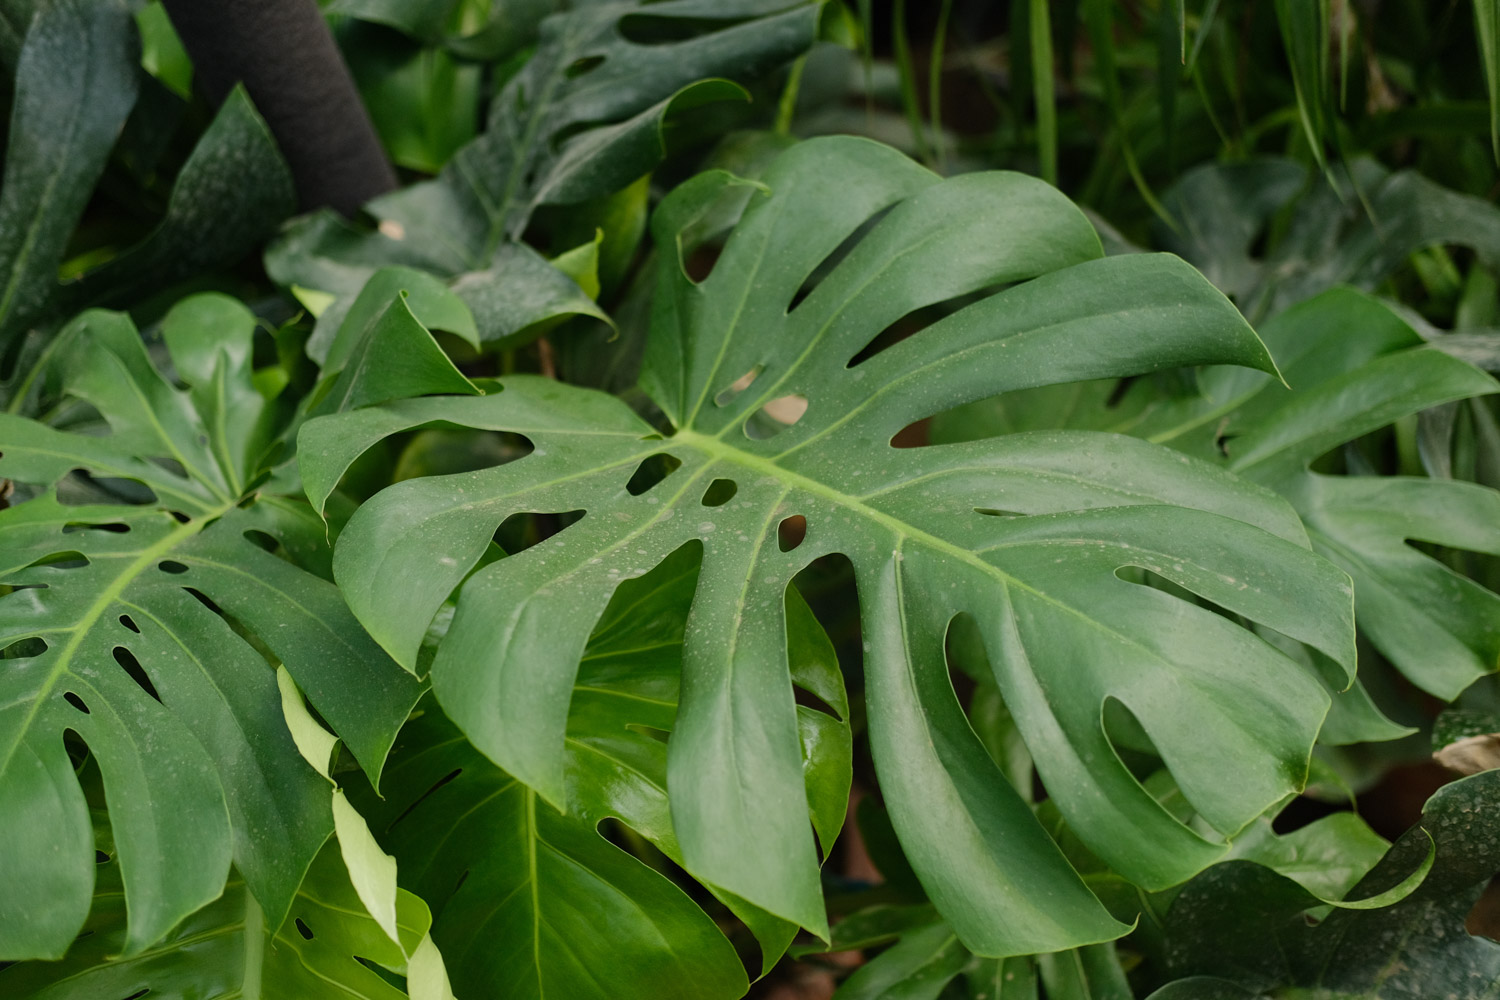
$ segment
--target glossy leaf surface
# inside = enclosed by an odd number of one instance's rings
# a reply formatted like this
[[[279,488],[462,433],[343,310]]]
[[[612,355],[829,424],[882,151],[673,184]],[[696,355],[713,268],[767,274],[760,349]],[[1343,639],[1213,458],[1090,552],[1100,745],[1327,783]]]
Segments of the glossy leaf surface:
[[[617,586],[696,538],[705,554],[684,648],[682,698],[668,753],[673,826],[689,869],[721,888],[821,934],[824,921],[802,777],[782,604],[790,577],[816,557],[837,551],[851,559],[861,594],[872,746],[892,818],[919,877],[962,940],[980,955],[1019,954],[1111,939],[1125,930],[1096,901],[992,764],[955,701],[943,660],[943,639],[955,615],[975,617],[1000,686],[1052,795],[1092,850],[1148,887],[1179,882],[1223,854],[1224,845],[1173,820],[1118,762],[1099,718],[1105,701],[1120,700],[1140,719],[1197,809],[1220,834],[1232,834],[1299,784],[1328,700],[1305,670],[1229,620],[1120,576],[1123,567],[1145,568],[1229,610],[1314,646],[1346,673],[1353,668],[1348,580],[1308,550],[1294,514],[1270,493],[1196,461],[1126,438],[1081,434],[1023,435],[967,447],[896,450],[888,441],[913,419],[1006,389],[1209,362],[1270,365],[1264,348],[1225,299],[1181,261],[1161,255],[1106,259],[1083,215],[1053,190],[1016,174],[978,174],[942,181],[884,146],[832,138],[796,146],[773,165],[706,280],[690,281],[682,263],[696,245],[694,223],[743,182],[719,172],[683,184],[656,212],[656,242],[677,252],[662,268],[643,384],[677,430],[665,440],[615,399],[534,379],[507,378],[490,397],[408,401],[307,424],[301,435],[303,477],[316,507],[359,453],[389,433],[439,420],[526,435],[535,451],[499,469],[401,483],[366,503],[340,539],[334,569],[353,609],[396,659],[412,664],[432,616],[462,582],[456,615],[432,665],[435,690],[446,710],[481,751],[554,804],[565,805],[565,729],[576,671],[590,629]],[[499,524],[513,512],[587,512],[555,538],[469,575]],[[851,365],[880,331],[917,309],[971,294],[979,299],[910,338]],[[818,265],[874,215],[884,214],[803,298],[799,294]],[[660,452],[681,464],[657,484],[633,489],[637,467]],[[806,529],[799,542],[781,524],[800,516]],[[712,491],[718,479],[734,484],[730,500]]]
[[[684,859],[672,831],[666,787],[666,747],[660,736],[673,728],[687,605],[697,576],[697,553],[690,547],[671,556],[648,575],[623,585],[592,635],[583,659],[570,712],[566,752],[568,811],[565,816],[479,754],[435,705],[427,704],[402,732],[385,775],[382,800],[360,792],[353,797],[399,862],[404,882],[435,906],[434,935],[450,965],[459,995],[564,996],[584,998],[737,997],[748,987],[740,960],[712,922],[679,888],[606,840],[601,831],[617,820],[679,865]],[[827,845],[838,832],[849,791],[848,724],[810,707],[798,710],[814,824]],[[796,678],[831,706],[848,713],[831,648],[799,597],[788,600]],[[796,928],[718,893],[760,937],[765,970],[778,958]]]
[[[0,189],[0,355],[5,353],[16,336],[45,311],[58,291],[57,271],[72,234],[135,99],[137,81],[130,17],[125,4],[111,0],[53,0],[40,6],[25,35],[14,77],[15,99],[10,114],[3,185]]]
[[[0,816],[6,847],[1,863],[10,890],[0,898],[0,952],[6,959],[61,955],[87,914],[93,879],[88,815],[70,764],[64,733],[75,733],[99,760],[131,916],[125,952],[139,953],[190,912],[219,895],[231,858],[277,923],[331,826],[327,796],[297,753],[283,721],[270,655],[286,666],[373,776],[420,688],[360,629],[333,584],[302,567],[327,563],[322,526],[303,501],[257,492],[274,430],[274,411],[251,384],[252,314],[232,299],[205,295],[183,301],[164,321],[164,339],[185,389],[174,385],[154,366],[136,330],[124,315],[89,311],[76,320],[61,359],[66,393],[98,410],[107,424],[65,432],[13,415],[0,416],[0,475],[35,486],[35,496],[0,512],[3,579],[13,589],[0,599],[0,647],[9,647],[0,680]]]
[[[1376,647],[1419,687],[1448,700],[1500,663],[1500,596],[1411,544],[1424,543],[1491,554],[1500,553],[1500,494],[1489,487],[1447,479],[1361,474],[1329,474],[1327,458],[1351,442],[1422,409],[1497,391],[1495,379],[1441,350],[1442,339],[1429,346],[1394,309],[1352,289],[1334,289],[1285,311],[1262,326],[1261,333],[1280,365],[1289,388],[1264,374],[1222,366],[1190,374],[1169,391],[1143,381],[1127,387],[1110,380],[1012,394],[946,414],[934,426],[935,440],[969,439],[1031,427],[1072,427],[1119,431],[1161,442],[1225,465],[1280,492],[1299,511],[1314,548],[1353,576],[1359,624]],[[1381,721],[1358,688],[1337,701],[1327,740],[1389,739],[1401,733]],[[1328,678],[1333,691],[1344,686],[1335,676]]]

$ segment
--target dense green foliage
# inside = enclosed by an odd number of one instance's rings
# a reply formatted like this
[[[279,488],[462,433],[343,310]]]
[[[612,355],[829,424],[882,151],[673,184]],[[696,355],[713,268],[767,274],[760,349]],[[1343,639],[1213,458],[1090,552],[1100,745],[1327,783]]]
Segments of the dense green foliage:
[[[193,95],[193,68],[159,2],[0,0],[5,156],[0,221],[0,995],[26,1000],[253,997],[730,999],[748,995],[928,1000],[1489,996],[1500,986],[1500,932],[1486,887],[1500,868],[1500,382],[1500,125],[1496,3],[1312,2],[839,3],[834,0],[331,0],[322,5],[403,184],[349,220],[325,210],[296,215],[291,175],[252,99],[238,88],[215,110]]]

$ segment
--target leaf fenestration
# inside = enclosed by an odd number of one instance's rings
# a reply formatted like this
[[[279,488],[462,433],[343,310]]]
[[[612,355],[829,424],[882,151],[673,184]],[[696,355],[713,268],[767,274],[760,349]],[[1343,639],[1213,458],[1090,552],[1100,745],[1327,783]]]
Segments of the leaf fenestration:
[[[39,489],[35,497],[0,511],[0,573],[10,589],[0,600],[0,646],[40,642],[38,655],[4,660],[0,681],[0,811],[8,835],[2,877],[21,890],[0,896],[0,957],[60,957],[86,917],[94,879],[88,816],[70,761],[64,734],[75,733],[98,759],[130,910],[126,954],[140,953],[192,911],[220,895],[231,857],[273,922],[279,921],[332,824],[326,793],[299,756],[282,718],[271,657],[285,665],[373,777],[420,689],[360,628],[332,583],[302,568],[326,542],[304,501],[258,492],[273,430],[267,401],[251,386],[253,315],[233,300],[205,295],[184,301],[164,321],[164,338],[185,388],[174,386],[154,367],[136,329],[124,315],[90,311],[71,323],[60,367],[65,393],[94,406],[108,426],[64,431],[13,415],[0,415],[0,474]],[[106,501],[73,506],[58,488],[74,472],[144,486],[151,499],[139,505],[104,491]],[[250,535],[274,538],[281,554],[266,551]]]
[[[438,699],[478,748],[553,804],[565,805],[565,727],[578,665],[590,629],[617,586],[695,538],[705,551],[684,647],[682,697],[667,754],[674,829],[689,869],[723,889],[821,934],[826,930],[802,777],[781,595],[793,575],[818,556],[841,552],[854,564],[864,629],[871,742],[893,823],[924,886],[970,950],[998,957],[1110,940],[1122,932],[998,772],[964,718],[942,659],[944,634],[959,613],[975,617],[1000,687],[1052,796],[1087,845],[1128,878],[1156,888],[1186,879],[1223,854],[1225,844],[1170,817],[1121,764],[1100,721],[1105,702],[1119,700],[1139,718],[1201,817],[1224,838],[1301,784],[1328,698],[1302,667],[1226,617],[1121,576],[1127,566],[1152,572],[1224,609],[1313,646],[1352,679],[1352,602],[1347,577],[1311,552],[1293,512],[1271,492],[1142,441],[1088,434],[1028,434],[967,446],[896,449],[890,439],[913,420],[1002,390],[1212,362],[1272,368],[1265,348],[1226,300],[1181,260],[1158,254],[1104,259],[1092,227],[1061,194],[1035,180],[1000,172],[942,180],[891,150],[863,140],[830,138],[795,146],[773,164],[707,278],[695,283],[683,268],[691,226],[740,180],[714,172],[685,183],[662,204],[654,223],[657,244],[674,250],[661,270],[643,384],[676,428],[665,439],[614,399],[528,377],[502,379],[489,397],[408,401],[309,423],[302,431],[303,474],[316,507],[357,454],[391,432],[439,420],[526,435],[531,455],[491,470],[398,483],[357,512],[335,550],[335,572],[355,612],[396,659],[412,663],[432,615],[461,583],[455,616],[431,671]],[[557,537],[472,572],[498,524],[516,511],[586,511]],[[768,402],[792,394],[809,400],[801,419],[769,439],[748,436],[745,423]],[[880,332],[918,309],[956,301],[950,316],[851,365]],[[788,310],[813,270],[873,215],[888,209],[809,295]],[[624,488],[641,460],[660,452],[680,461],[674,472],[638,496]],[[774,527],[791,515],[806,518],[805,540],[784,553]],[[699,498],[720,477],[737,483],[729,503],[705,508]],[[721,403],[719,392],[759,365],[751,388]]]

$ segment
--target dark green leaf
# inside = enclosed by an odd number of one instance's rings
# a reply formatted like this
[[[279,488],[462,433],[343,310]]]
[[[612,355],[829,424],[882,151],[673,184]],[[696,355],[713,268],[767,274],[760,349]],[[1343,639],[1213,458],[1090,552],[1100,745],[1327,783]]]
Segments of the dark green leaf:
[[[87,813],[70,765],[63,732],[76,732],[99,759],[131,915],[126,952],[139,953],[190,912],[219,895],[231,856],[265,909],[278,921],[330,826],[327,800],[286,733],[269,655],[284,663],[372,776],[420,689],[359,629],[333,585],[288,561],[315,562],[322,533],[303,502],[251,492],[265,448],[264,400],[249,385],[253,316],[231,300],[211,296],[186,300],[164,321],[165,339],[186,390],[173,386],[153,366],[134,327],[121,315],[89,311],[72,324],[60,364],[66,393],[93,406],[108,422],[108,434],[63,432],[17,416],[0,416],[0,475],[43,488],[37,497],[0,512],[4,582],[17,589],[0,598],[0,645],[45,646],[35,655],[9,660],[0,678],[0,823],[7,825],[3,879],[16,890],[0,896],[0,956],[60,956],[86,916],[93,879]],[[148,502],[71,506],[57,484],[77,468],[100,480],[133,482],[148,489]],[[271,538],[284,559],[256,543]]]
[[[1327,183],[1309,178],[1304,168],[1280,159],[1237,164],[1207,165],[1188,171],[1166,196],[1166,207],[1180,223],[1176,231],[1163,227],[1157,231],[1162,244],[1200,268],[1255,320],[1271,317],[1291,305],[1344,283],[1369,291],[1403,265],[1414,251],[1439,244],[1472,247],[1481,262],[1492,268],[1500,264],[1500,210],[1491,202],[1446,189],[1413,170],[1391,173],[1371,160],[1359,160],[1330,170]],[[1252,260],[1249,250],[1274,213],[1292,203],[1296,211],[1283,236],[1271,240],[1262,261]]]
[[[1424,343],[1397,310],[1349,289],[1334,289],[1282,312],[1260,328],[1280,364],[1289,388],[1266,374],[1223,366],[1188,375],[1174,391],[1148,381],[1091,383],[1016,393],[947,415],[934,424],[933,439],[947,441],[1030,427],[1069,426],[1121,431],[1169,444],[1202,458],[1227,457],[1229,467],[1282,493],[1301,514],[1314,547],[1354,577],[1360,626],[1376,647],[1418,686],[1448,700],[1500,661],[1500,638],[1488,624],[1500,616],[1500,596],[1410,545],[1414,541],[1491,554],[1500,553],[1500,492],[1472,483],[1411,477],[1332,475],[1310,471],[1309,465],[1346,443],[1417,411],[1498,389],[1492,377]],[[1333,743],[1400,736],[1357,688],[1340,698],[1327,735]],[[1312,655],[1305,660],[1332,692],[1345,689],[1347,681]]]
[[[377,232],[362,232],[317,215],[294,225],[268,253],[267,270],[281,283],[349,297],[381,265],[415,266],[452,279],[465,274],[465,297],[472,303],[486,343],[512,343],[524,329],[538,334],[540,320],[571,314],[597,314],[597,309],[553,278],[525,304],[501,305],[539,271],[535,253],[515,246],[539,205],[580,203],[623,189],[651,171],[668,151],[676,127],[709,104],[748,97],[736,80],[754,80],[809,48],[816,34],[820,3],[801,0],[672,0],[649,4],[622,2],[587,6],[547,20],[536,52],[492,101],[485,132],[455,155],[440,177],[376,199],[367,208],[381,223]]]
[[[937,1000],[949,982],[958,976],[970,960],[970,956],[952,929],[941,921],[904,934],[898,942],[861,967],[841,986],[836,995],[837,1000]]]
[[[464,274],[454,282],[453,290],[472,310],[485,345],[497,349],[506,349],[533,339],[539,326],[568,316],[587,315],[608,323],[610,319],[578,283],[524,244],[514,243],[501,246],[489,268]]]
[[[581,998],[738,997],[747,986],[738,958],[708,918],[671,883],[602,838],[596,826],[616,819],[680,865],[684,860],[672,831],[666,792],[666,746],[653,733],[673,728],[687,605],[697,574],[697,553],[690,548],[675,554],[651,573],[622,587],[596,626],[583,658],[571,705],[566,752],[568,814],[564,815],[480,756],[434,704],[427,707],[403,730],[387,772],[382,801],[366,793],[358,799],[412,887],[432,902],[438,914],[434,935],[449,963],[460,995]],[[802,709],[807,781],[814,817],[823,806],[836,808],[839,821],[849,793],[848,725],[820,711]],[[848,712],[830,647],[799,597],[787,606],[798,680],[830,706]],[[796,929],[718,893],[762,938],[763,967],[769,969]],[[828,841],[838,831],[817,821]],[[831,771],[842,778],[825,788]]]
[[[236,262],[256,249],[295,208],[296,202],[289,172],[266,125],[241,88],[236,88],[226,99],[177,176],[164,218],[143,241],[67,286],[61,304],[72,309],[98,304],[117,306],[135,302],[145,287],[160,288]]]
[[[137,80],[136,55],[130,16],[124,4],[115,0],[50,0],[39,7],[19,53],[0,207],[0,355],[7,353],[14,340],[50,307],[58,291],[57,272],[69,240],[135,100]]]
[[[1383,909],[1334,911],[1321,921],[1306,921],[1302,912],[1318,901],[1294,883],[1250,862],[1230,862],[1211,869],[1186,886],[1171,907],[1168,922],[1171,970],[1179,976],[1208,975],[1232,980],[1251,992],[1308,991],[1329,998],[1380,998],[1487,995],[1500,979],[1500,944],[1468,934],[1463,921],[1500,863],[1500,839],[1494,835],[1500,816],[1500,772],[1488,772],[1444,786],[1426,803],[1422,823],[1399,839],[1376,869],[1350,893],[1359,898],[1401,882],[1434,850],[1436,859],[1425,882],[1402,901]],[[1187,996],[1181,987],[1169,997]]]
[[[461,582],[457,614],[432,666],[437,697],[477,747],[550,801],[564,805],[566,712],[591,621],[617,587],[695,538],[706,548],[684,654],[683,697],[668,754],[674,828],[689,869],[719,887],[821,934],[824,920],[805,800],[781,600],[789,579],[816,556],[841,551],[854,563],[864,624],[871,742],[887,805],[908,857],[940,911],[974,952],[999,956],[1094,943],[1122,933],[998,772],[961,713],[943,661],[943,635],[960,612],[975,616],[999,685],[1052,796],[1087,845],[1126,876],[1157,888],[1184,879],[1222,855],[1224,843],[1173,820],[1120,763],[1099,721],[1103,704],[1116,698],[1137,715],[1207,825],[1229,836],[1299,785],[1328,700],[1304,670],[1226,618],[1117,576],[1121,566],[1144,567],[1221,606],[1317,647],[1346,676],[1353,668],[1348,580],[1308,551],[1293,513],[1266,491],[1142,441],[1084,434],[1020,435],[983,445],[898,451],[887,444],[902,427],[935,411],[1011,388],[1209,362],[1270,366],[1264,348],[1225,300],[1179,260],[1153,254],[1104,259],[1088,222],[1054,189],[1015,174],[979,174],[942,181],[889,149],[859,139],[824,139],[794,147],[775,163],[707,279],[694,284],[682,270],[692,227],[738,179],[714,172],[685,183],[657,210],[656,243],[677,253],[662,269],[643,383],[678,431],[664,440],[615,399],[531,378],[508,378],[486,398],[413,400],[310,423],[302,431],[303,473],[316,506],[358,454],[390,432],[438,420],[526,435],[536,451],[496,470],[398,484],[363,506],[336,549],[336,575],[357,614],[396,658],[412,664],[432,616]],[[557,538],[468,575],[510,513],[586,510]],[[916,309],[1007,284],[919,334],[851,367],[849,363],[879,332]],[[786,309],[824,258],[882,209],[891,209],[791,313]],[[638,466],[660,452],[682,464],[654,489],[627,490]],[[808,530],[799,545],[778,541],[780,521],[802,515]],[[704,500],[716,478],[737,484],[729,504]]]
[[[238,876],[231,876],[220,897],[179,924],[155,947],[139,956],[115,959],[128,941],[126,909],[121,890],[121,861],[117,855],[98,865],[98,890],[85,932],[61,963],[28,962],[0,971],[0,988],[9,1000],[96,1000],[139,996],[186,997],[219,1000],[251,996],[327,1000],[405,1000],[409,995],[361,960],[404,972],[407,958],[365,910],[332,841],[317,857],[297,891],[284,923],[266,915]],[[395,916],[403,942],[414,947],[426,932],[431,919],[422,901],[401,890]],[[436,1000],[443,995],[412,990],[411,1000]]]
[[[1495,0],[1474,0],[1476,31],[1482,65],[1490,100],[1492,150],[1497,162],[1500,162],[1500,4]]]

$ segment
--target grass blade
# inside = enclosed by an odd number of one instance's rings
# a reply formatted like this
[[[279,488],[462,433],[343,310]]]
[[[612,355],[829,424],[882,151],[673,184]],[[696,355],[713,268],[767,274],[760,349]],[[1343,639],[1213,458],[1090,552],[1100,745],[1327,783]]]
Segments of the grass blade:
[[[1476,28],[1490,101],[1492,149],[1496,161],[1500,164],[1500,49],[1497,45],[1497,38],[1500,34],[1500,0],[1474,0]]]
[[[1037,126],[1037,137],[1041,177],[1055,187],[1058,181],[1057,162],[1057,127],[1050,14],[1047,0],[1030,0],[1030,45]]]
[[[1286,52],[1291,69],[1299,116],[1319,169],[1327,170],[1324,142],[1327,131],[1326,110],[1330,24],[1330,10],[1328,0],[1276,0],[1275,7]]]

